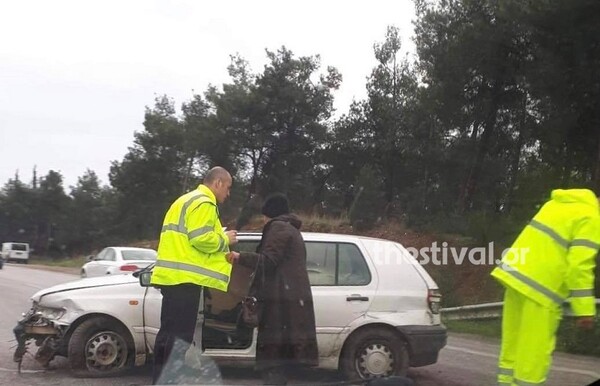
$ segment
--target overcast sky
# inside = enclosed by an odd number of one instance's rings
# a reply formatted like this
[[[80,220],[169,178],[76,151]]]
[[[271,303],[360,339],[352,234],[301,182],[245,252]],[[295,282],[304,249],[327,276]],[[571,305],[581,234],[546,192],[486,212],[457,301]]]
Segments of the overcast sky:
[[[335,93],[337,114],[346,112],[351,100],[365,98],[365,80],[374,66],[373,43],[383,41],[387,25],[396,25],[401,31],[404,51],[412,52],[414,45],[410,39],[413,33],[414,6],[411,0],[376,0],[356,2],[326,0],[278,1],[247,0],[235,1],[78,0],[74,1],[50,0],[0,0],[0,187],[18,172],[22,181],[30,183],[35,164],[40,177],[50,170],[62,172],[67,193],[88,168],[95,171],[103,183],[107,184],[110,161],[122,159],[133,142],[134,131],[141,131],[145,106],[152,106],[156,95],[166,94],[174,99],[178,107],[195,93],[203,93],[209,83],[220,85],[228,80],[226,69],[230,54],[238,53],[248,61],[254,72],[261,72],[266,60],[265,49],[275,50],[284,45],[297,56],[320,54],[323,68],[329,65],[336,66],[343,76],[342,87]]]

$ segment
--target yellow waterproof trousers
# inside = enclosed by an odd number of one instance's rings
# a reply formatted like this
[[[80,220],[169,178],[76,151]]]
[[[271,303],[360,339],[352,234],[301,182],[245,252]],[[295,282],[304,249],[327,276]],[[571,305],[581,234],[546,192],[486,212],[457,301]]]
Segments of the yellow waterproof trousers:
[[[551,356],[555,346],[555,336],[561,317],[561,310],[558,306],[551,308],[544,307],[511,288],[507,288],[505,293],[502,320],[502,338],[499,362],[498,384],[502,386],[518,386],[543,385],[551,364]]]

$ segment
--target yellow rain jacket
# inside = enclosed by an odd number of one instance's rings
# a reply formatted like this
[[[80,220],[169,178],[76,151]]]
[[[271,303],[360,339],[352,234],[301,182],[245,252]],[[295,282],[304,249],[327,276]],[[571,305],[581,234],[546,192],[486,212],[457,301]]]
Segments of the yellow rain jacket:
[[[517,238],[509,252],[503,257],[501,265],[493,270],[492,275],[507,287],[511,288],[540,304],[548,307],[561,305],[569,298],[574,316],[593,316],[596,312],[594,293],[594,272],[596,255],[600,247],[600,211],[597,197],[592,191],[585,189],[562,190],[552,190],[551,198],[540,210]]]
[[[215,196],[209,188],[204,185],[199,185],[197,189],[187,193],[180,197],[172,204],[165,217],[158,247],[158,259],[151,278],[151,285],[173,285],[185,283],[190,283],[217,289],[223,291],[227,291],[232,267],[225,259],[226,254],[229,250],[228,239],[225,234],[218,216],[218,210]]]

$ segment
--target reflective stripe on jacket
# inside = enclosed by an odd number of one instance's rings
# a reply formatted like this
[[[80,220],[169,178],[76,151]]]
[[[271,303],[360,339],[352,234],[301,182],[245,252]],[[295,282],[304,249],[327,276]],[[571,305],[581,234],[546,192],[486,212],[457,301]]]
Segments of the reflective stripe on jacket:
[[[594,272],[596,255],[600,246],[600,211],[597,197],[592,191],[584,189],[572,189],[568,190],[553,190],[550,201],[545,204],[520,234],[509,251],[503,258],[501,265],[492,271],[492,275],[506,286],[514,289],[544,306],[562,305],[568,298],[573,312],[575,316],[595,315],[596,311],[594,292]]]
[[[214,194],[205,185],[200,185],[196,190],[186,193],[175,201],[168,210],[163,224],[158,249],[158,259],[152,275],[151,283],[155,285],[173,285],[185,283],[191,283],[227,291],[232,267],[225,259],[226,254],[229,250],[228,241],[218,217],[218,211]]]

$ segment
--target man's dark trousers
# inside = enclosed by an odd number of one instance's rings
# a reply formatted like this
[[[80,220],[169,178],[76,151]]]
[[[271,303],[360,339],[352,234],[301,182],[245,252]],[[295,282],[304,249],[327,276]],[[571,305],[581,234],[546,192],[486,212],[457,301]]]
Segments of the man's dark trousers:
[[[165,383],[165,379],[160,379],[161,373],[171,370],[175,372],[184,365],[186,352],[193,340],[196,324],[202,287],[194,284],[185,284],[160,287],[162,295],[161,326],[156,338],[154,350],[153,385],[158,382]]]

